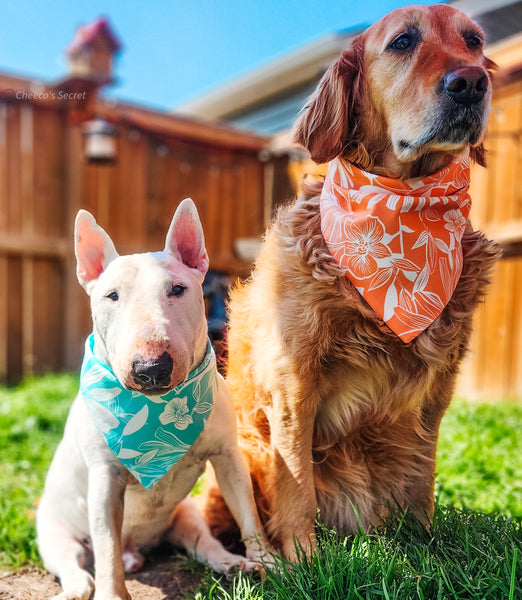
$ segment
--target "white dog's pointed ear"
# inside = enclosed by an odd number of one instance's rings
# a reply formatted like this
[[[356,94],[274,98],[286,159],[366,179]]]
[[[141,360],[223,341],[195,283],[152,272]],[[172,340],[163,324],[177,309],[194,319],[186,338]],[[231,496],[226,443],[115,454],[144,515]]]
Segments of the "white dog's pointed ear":
[[[92,286],[91,284],[95,282],[110,262],[118,256],[113,243],[111,239],[108,235],[96,222],[93,216],[87,210],[80,210],[77,215],[75,223],[75,253],[77,261],[77,276],[80,283],[89,294]]]
[[[189,267],[197,270],[204,274],[207,272],[209,264],[208,256],[206,251],[203,231],[197,210],[195,204],[191,199],[187,198],[180,203],[175,213],[167,235],[166,242],[165,251],[169,252]]]

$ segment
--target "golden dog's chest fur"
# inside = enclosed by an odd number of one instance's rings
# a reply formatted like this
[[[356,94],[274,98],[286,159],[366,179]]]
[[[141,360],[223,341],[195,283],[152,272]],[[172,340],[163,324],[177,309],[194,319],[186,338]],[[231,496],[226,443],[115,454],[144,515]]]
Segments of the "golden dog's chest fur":
[[[281,210],[270,232],[250,282],[234,292],[230,306],[231,325],[229,335],[230,358],[228,376],[238,416],[241,446],[248,456],[259,496],[258,504],[270,530],[277,531],[272,504],[277,501],[277,486],[273,480],[276,455],[270,436],[270,420],[285,418],[281,399],[294,395],[298,384],[299,411],[313,419],[313,477],[321,520],[347,534],[357,529],[356,510],[363,528],[375,522],[397,503],[414,511],[423,521],[431,514],[437,430],[442,416],[451,399],[457,368],[469,342],[472,312],[481,299],[499,249],[478,232],[467,230],[462,241],[464,264],[462,275],[451,301],[433,325],[407,346],[382,325],[333,260],[321,235],[317,195]],[[296,427],[290,406],[286,427]],[[300,460],[298,447],[294,448],[296,461]],[[288,505],[289,515],[296,507]],[[285,513],[277,521],[285,521]]]

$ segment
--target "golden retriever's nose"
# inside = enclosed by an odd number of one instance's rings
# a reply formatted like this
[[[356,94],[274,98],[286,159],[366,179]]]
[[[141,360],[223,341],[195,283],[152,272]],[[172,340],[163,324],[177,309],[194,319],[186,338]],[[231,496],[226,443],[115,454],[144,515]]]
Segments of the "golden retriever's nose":
[[[484,69],[476,66],[466,66],[447,73],[443,80],[444,90],[454,101],[460,104],[470,105],[479,103],[483,98],[487,91],[488,87],[488,76]]]

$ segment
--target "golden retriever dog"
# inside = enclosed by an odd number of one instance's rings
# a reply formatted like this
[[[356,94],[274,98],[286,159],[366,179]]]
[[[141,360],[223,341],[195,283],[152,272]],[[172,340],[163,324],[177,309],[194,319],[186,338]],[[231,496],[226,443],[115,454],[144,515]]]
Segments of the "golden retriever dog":
[[[414,303],[430,272],[445,270],[455,283],[443,305],[424,322],[415,336],[399,336],[366,300],[347,274],[347,270],[368,267],[370,259],[361,247],[378,241],[368,229],[360,231],[360,256],[346,267],[335,259],[321,229],[320,199],[323,181],[306,184],[304,195],[278,212],[249,281],[233,291],[230,308],[228,383],[231,389],[239,422],[240,444],[249,461],[259,512],[271,541],[286,557],[295,558],[297,541],[307,552],[313,543],[315,517],[344,535],[379,524],[392,507],[400,506],[428,525],[433,511],[435,459],[439,425],[451,399],[460,362],[468,346],[474,309],[483,297],[491,270],[499,254],[498,247],[472,228],[464,210],[451,225],[452,214],[445,213],[442,229],[446,232],[461,228],[460,253],[453,262],[441,257],[449,249],[445,242],[433,244],[410,297]],[[295,140],[304,146],[318,164],[341,159],[349,173],[354,165],[370,178],[381,175],[389,187],[416,184],[444,172],[458,160],[464,161],[464,180],[457,182],[466,191],[467,156],[484,165],[483,139],[490,104],[492,63],[483,55],[484,33],[465,14],[445,4],[410,6],[395,10],[361,34],[328,70],[301,113],[295,127]],[[231,526],[217,494],[208,493],[207,516],[215,533],[222,534]],[[411,280],[412,262],[406,258],[396,262],[395,278],[402,269]],[[417,235],[417,249],[428,237],[410,226],[402,231]],[[390,269],[369,287],[379,287],[393,275]],[[429,210],[423,222],[437,220]],[[433,294],[425,292],[431,312]],[[390,251],[381,246],[379,259]]]

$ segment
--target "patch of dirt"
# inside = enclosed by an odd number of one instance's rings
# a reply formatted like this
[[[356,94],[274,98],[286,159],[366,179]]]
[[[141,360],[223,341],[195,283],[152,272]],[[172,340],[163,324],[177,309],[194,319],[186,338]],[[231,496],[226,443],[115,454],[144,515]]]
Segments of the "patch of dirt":
[[[184,557],[182,558],[162,555],[158,556],[149,557],[143,569],[136,573],[126,575],[126,586],[133,600],[186,600],[194,597],[194,593],[203,578],[203,570]],[[50,574],[35,567],[27,567],[18,571],[0,574],[0,600],[49,600],[62,590],[56,579]]]
[[[0,578],[0,600],[48,600],[61,591],[60,586],[55,582],[55,578],[50,574],[42,572],[35,568],[25,568],[17,572],[5,574]]]

